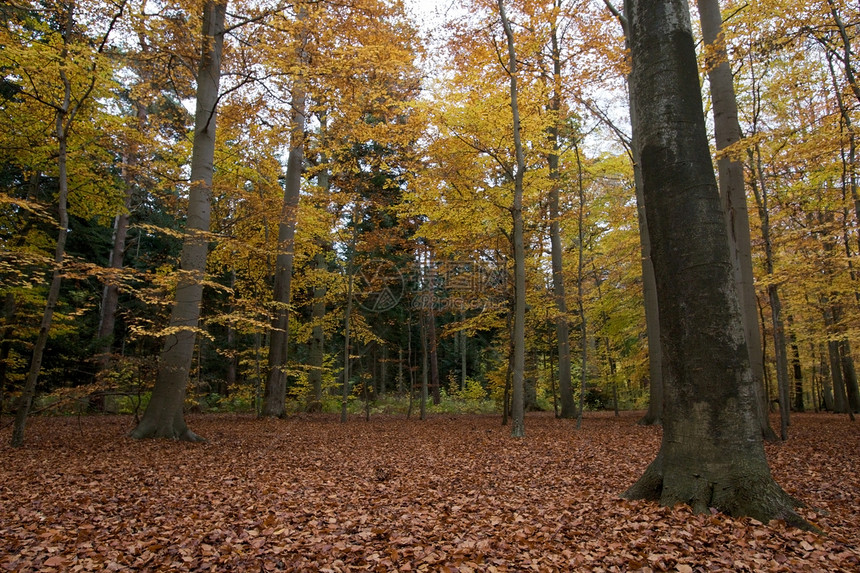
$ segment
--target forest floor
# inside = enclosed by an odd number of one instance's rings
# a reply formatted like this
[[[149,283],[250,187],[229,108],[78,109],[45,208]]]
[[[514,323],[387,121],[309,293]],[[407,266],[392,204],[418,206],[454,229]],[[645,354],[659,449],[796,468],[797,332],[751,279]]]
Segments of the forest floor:
[[[794,414],[788,442],[766,446],[776,481],[810,507],[800,513],[821,528],[823,535],[718,514],[694,516],[687,507],[663,508],[651,503],[623,501],[618,496],[640,475],[659,447],[660,429],[636,426],[637,414],[588,413],[579,431],[574,422],[540,414],[526,417],[526,439],[514,440],[496,416],[443,415],[423,421],[381,416],[368,422],[356,417],[344,425],[329,415],[308,415],[277,421],[225,414],[189,416],[190,427],[210,441],[199,444],[131,440],[125,436],[134,423],[131,417],[36,418],[30,423],[24,448],[9,448],[10,428],[0,430],[0,569],[14,571],[516,571],[860,571],[860,424],[829,414]]]

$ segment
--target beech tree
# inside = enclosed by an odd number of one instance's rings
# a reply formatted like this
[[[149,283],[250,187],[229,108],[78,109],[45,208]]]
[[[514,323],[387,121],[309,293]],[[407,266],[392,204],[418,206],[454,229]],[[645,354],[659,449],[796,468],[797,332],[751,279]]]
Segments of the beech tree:
[[[663,437],[660,451],[639,480],[623,494],[626,498],[659,500],[662,505],[690,504],[696,513],[705,513],[712,507],[733,515],[747,515],[766,522],[777,517],[798,525],[805,524],[794,510],[796,503],[774,482],[767,464],[756,407],[754,380],[750,365],[725,223],[707,140],[690,15],[687,3],[680,0],[625,0],[625,12],[629,24],[632,70],[630,78],[640,144],[644,195],[656,277],[664,361]]]
[[[70,170],[70,140],[72,131],[88,112],[94,115],[93,100],[104,93],[110,66],[104,57],[110,35],[125,9],[125,1],[99,9],[107,9],[107,24],[101,37],[88,37],[78,17],[79,6],[73,1],[46,5],[46,21],[54,20],[54,29],[29,6],[10,10],[2,39],[13,30],[12,36],[18,36],[5,47],[0,66],[13,69],[18,98],[34,105],[43,120],[52,115],[54,147],[57,173],[57,231],[50,282],[38,332],[32,351],[29,369],[21,396],[18,401],[11,443],[15,447],[23,445],[25,427],[33,399],[60,292],[66,261],[66,245],[69,228]]]
[[[764,437],[768,439],[776,438],[768,420],[767,399],[763,388],[764,367],[753,276],[751,240],[744,181],[744,173],[738,150],[731,147],[741,142],[741,133],[731,68],[722,31],[719,0],[697,0],[706,55],[706,65],[712,101],[720,192],[726,219],[735,278],[740,299],[747,345],[752,371],[754,375],[759,417]]]
[[[180,277],[176,287],[168,331],[159,361],[158,373],[151,399],[139,423],[130,435],[135,438],[161,437],[189,441],[203,440],[189,429],[184,418],[184,401],[197,333],[209,241],[209,229],[211,209],[212,177],[214,169],[216,114],[219,92],[225,20],[227,5],[226,0],[207,0],[203,6],[201,45],[201,56],[197,72],[197,97],[186,228],[180,265]]]

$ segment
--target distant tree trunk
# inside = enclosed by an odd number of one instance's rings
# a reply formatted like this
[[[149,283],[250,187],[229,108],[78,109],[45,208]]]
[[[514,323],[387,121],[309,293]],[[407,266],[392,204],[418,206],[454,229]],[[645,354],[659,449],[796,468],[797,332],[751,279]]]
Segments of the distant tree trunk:
[[[428,396],[429,357],[428,338],[426,324],[426,313],[422,313],[421,327],[422,355],[422,371],[420,401],[420,420],[426,420],[426,407]]]
[[[459,332],[460,348],[460,359],[461,364],[460,371],[460,381],[461,391],[465,390],[467,385],[467,379],[468,375],[467,370],[468,348],[468,338],[466,331],[462,330]]]
[[[226,351],[228,359],[227,367],[224,380],[216,392],[223,396],[228,396],[231,391],[236,387],[237,381],[239,360],[236,342],[236,329],[233,322],[229,321],[226,325]],[[235,270],[231,270],[230,275],[230,288],[235,290],[236,286],[236,274]],[[231,313],[236,312],[237,308],[235,302],[231,306]]]
[[[404,377],[403,350],[401,346],[398,350],[398,365],[397,386],[397,390],[398,396],[402,396],[404,389]]]
[[[189,373],[191,367],[199,318],[208,249],[216,123],[216,107],[218,102],[225,16],[227,7],[227,1],[207,0],[203,6],[203,43],[197,78],[197,97],[186,229],[181,256],[179,281],[177,285],[169,325],[171,331],[166,338],[160,358],[156,382],[151,399],[139,423],[130,435],[135,438],[162,437],[196,442],[202,439],[191,431],[184,420],[183,409]]]
[[[17,306],[14,293],[8,292],[5,297],[3,312],[3,327],[0,333],[0,420],[4,412],[5,391],[8,375],[8,361],[11,350],[11,337],[14,331],[14,322]]]
[[[304,70],[300,69],[293,79],[291,111],[290,147],[287,162],[283,203],[278,235],[278,251],[272,301],[276,303],[270,338],[269,361],[269,371],[265,386],[262,417],[285,417],[287,351],[288,346],[291,282],[294,257],[294,246],[304,158],[304,136],[306,113],[306,90]],[[297,14],[301,29],[295,56],[300,67],[307,65],[307,55],[305,50],[307,10],[301,6]]]
[[[843,378],[845,385],[847,397],[848,412],[852,415],[860,410],[860,387],[858,387],[858,380],[851,349],[850,342],[846,339],[842,339],[839,343],[839,351],[841,362]]]
[[[767,397],[764,392],[763,383],[764,360],[761,346],[753,278],[751,237],[745,189],[743,165],[736,155],[726,151],[742,140],[742,133],[739,121],[732,72],[722,33],[722,20],[719,0],[697,0],[704,43],[706,47],[708,76],[713,107],[715,140],[718,156],[719,186],[729,232],[729,237],[732,260],[742,311],[751,367],[755,378],[760,420],[764,439],[776,439],[775,435],[770,426],[767,411]]]
[[[664,399],[663,436],[660,451],[638,482],[625,493],[625,497],[659,500],[662,505],[690,504],[696,513],[708,513],[712,507],[736,516],[747,515],[765,522],[777,517],[802,526],[805,522],[795,513],[793,500],[772,480],[765,455],[740,305],[737,295],[725,222],[707,140],[689,8],[685,0],[626,0],[625,11],[629,22],[632,63],[631,77],[639,130],[645,199],[658,290],[664,363]]]
[[[572,389],[569,321],[565,290],[559,202],[560,184],[559,161],[559,125],[562,119],[558,116],[548,130],[551,150],[547,158],[549,170],[550,184],[548,201],[549,213],[553,294],[556,310],[555,320],[558,361],[558,384],[561,409],[560,418],[572,418],[576,416],[576,408]],[[551,33],[551,42],[553,70],[553,90],[550,102],[550,110],[557,114],[561,112],[561,55],[558,35],[557,20],[553,19]],[[560,0],[554,0],[555,7],[560,8]]]
[[[828,349],[830,368],[830,373],[834,390],[834,406],[833,411],[837,413],[847,413],[849,410],[846,389],[842,373],[842,363],[839,348],[839,342],[831,339],[828,343]]]
[[[317,285],[313,287],[313,300],[311,320],[312,324],[311,342],[309,356],[309,378],[313,400],[319,402],[322,398],[322,379],[325,351],[325,334],[323,326],[326,310],[325,296],[326,292],[325,286]],[[327,266],[325,253],[321,251],[314,255],[314,266],[317,271],[325,270]]]
[[[790,424],[789,381],[785,331],[782,315],[782,307],[778,286],[774,281],[767,285],[768,300],[770,304],[777,378],[777,383],[780,412],[780,438],[785,441],[788,436],[787,429]],[[768,276],[772,277],[774,273],[774,262],[772,242],[770,232],[768,191],[765,185],[765,181],[761,159],[760,147],[757,142],[748,152],[754,175],[751,186],[760,217],[762,238],[764,244],[766,272]]]
[[[309,378],[313,400],[319,402],[322,398],[322,383],[325,355],[325,334],[323,323],[326,312],[326,306],[325,297],[328,291],[324,284],[316,283],[311,290],[313,299],[311,319],[312,325],[311,341],[309,353],[309,365],[310,369]],[[314,268],[319,274],[327,269],[326,252],[331,251],[332,244],[326,239],[319,239],[318,244],[319,250],[314,256]],[[326,195],[331,189],[329,168],[322,168],[317,175],[317,185]],[[321,154],[320,164],[326,165],[328,161],[326,154]],[[321,131],[325,132],[326,126],[326,121],[324,116],[320,121],[322,125]]]
[[[513,221],[513,233],[512,237],[514,266],[514,323],[512,335],[514,347],[512,379],[512,436],[521,437],[525,436],[524,418],[525,322],[526,295],[524,226],[522,210],[523,206],[523,181],[525,169],[525,159],[521,139],[517,79],[517,64],[514,41],[514,34],[504,8],[504,0],[498,0],[500,18],[507,38],[508,58],[508,73],[510,80],[510,101],[513,118],[513,133],[516,162],[516,169],[513,174],[514,184],[514,196],[511,211]]]
[[[350,324],[353,306],[353,299],[354,277],[352,272],[350,272],[348,278],[347,302],[345,311],[344,324],[344,345],[342,391],[341,417],[340,419],[341,423],[346,423],[348,419],[348,402],[350,391],[350,381],[351,339]]]
[[[125,192],[123,211],[115,216],[111,250],[108,263],[110,268],[118,270],[123,268],[124,262],[124,255],[129,224],[131,203],[137,183],[137,167],[139,160],[137,147],[135,143],[130,143],[129,148],[123,157],[122,176]],[[102,343],[101,354],[99,361],[99,368],[104,369],[109,365],[112,348],[119,297],[119,286],[115,280],[108,279],[105,283],[102,298],[99,326],[97,336]],[[135,103],[138,126],[142,132],[147,116],[147,108],[139,101]]]
[[[62,104],[55,110],[55,136],[57,141],[58,191],[58,233],[54,256],[54,266],[45,306],[37,338],[33,348],[29,371],[21,395],[18,400],[11,441],[13,448],[23,445],[25,427],[34,395],[54,312],[60,292],[69,222],[68,217],[68,126],[73,115],[72,102],[72,84],[62,67],[59,76],[63,87]],[[63,22],[63,38],[64,46],[61,53],[64,61],[68,56],[68,44],[71,40],[74,24],[74,2],[70,2],[66,7],[66,14],[62,14]]]
[[[584,308],[584,221],[585,201],[583,175],[583,170],[580,153],[579,146],[574,144],[577,166],[578,209],[577,214],[578,240],[577,286],[577,303],[580,320],[581,358],[581,374],[579,400],[579,404],[577,416],[577,429],[581,428],[585,404],[585,397],[587,390],[587,380],[588,366],[587,362],[588,352],[588,341],[587,320]]]
[[[791,357],[794,385],[794,409],[798,412],[804,412],[805,408],[804,403],[804,395],[802,368],[800,359],[799,348],[793,329],[793,319],[791,315],[787,315],[787,320],[789,328],[788,333],[788,341],[791,352]]]
[[[350,390],[350,366],[352,345],[351,340],[351,318],[354,305],[355,261],[355,254],[358,235],[359,231],[358,224],[359,209],[357,201],[354,206],[352,215],[353,231],[347,263],[347,299],[344,320],[344,344],[341,417],[341,423],[346,423],[348,419],[348,401]]]
[[[434,312],[432,301],[426,311],[425,319],[426,329],[425,334],[427,338],[428,354],[430,377],[430,387],[432,390],[432,397],[434,405],[439,405],[441,401],[440,386],[440,379],[439,375],[436,325],[435,310]]]
[[[646,327],[649,363],[649,405],[646,414],[637,422],[641,425],[661,425],[663,398],[662,369],[662,353],[660,339],[659,312],[656,291],[656,282],[651,255],[651,245],[645,208],[636,116],[635,101],[632,92],[632,86],[628,76],[627,88],[632,131],[630,140],[627,144],[633,166],[635,194],[640,245]],[[619,21],[624,31],[626,46],[629,50],[629,25],[627,20],[609,0],[603,0],[606,5]]]
[[[829,365],[828,360],[825,356],[825,348],[823,344],[819,344],[819,368],[821,375],[821,396],[824,409],[831,412],[835,411],[833,390]]]

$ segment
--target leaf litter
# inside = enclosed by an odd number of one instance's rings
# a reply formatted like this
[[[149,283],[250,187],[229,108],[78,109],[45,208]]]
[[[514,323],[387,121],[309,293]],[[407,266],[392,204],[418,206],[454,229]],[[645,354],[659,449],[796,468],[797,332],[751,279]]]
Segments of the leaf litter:
[[[577,431],[573,422],[542,414],[528,415],[525,439],[515,440],[495,416],[436,416],[424,421],[390,417],[340,424],[334,416],[308,415],[282,420],[262,420],[240,415],[190,415],[189,425],[210,441],[200,444],[132,440],[126,436],[132,420],[126,417],[34,418],[24,449],[10,449],[8,428],[0,436],[0,571],[440,571],[444,572],[567,571],[860,571],[860,475],[860,426],[832,414],[794,414],[789,442],[765,446],[774,476],[787,492],[808,504],[799,512],[823,531],[823,535],[716,513],[694,516],[687,507],[665,508],[653,503],[620,500],[619,495],[636,480],[659,449],[660,429],[636,426],[637,414],[593,413]]]

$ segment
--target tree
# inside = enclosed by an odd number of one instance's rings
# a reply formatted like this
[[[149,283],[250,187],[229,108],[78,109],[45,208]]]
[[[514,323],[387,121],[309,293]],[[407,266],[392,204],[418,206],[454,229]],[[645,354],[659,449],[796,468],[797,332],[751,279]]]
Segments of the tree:
[[[306,45],[309,36],[306,29],[307,9],[300,7],[297,14],[300,29],[296,38],[295,55],[298,69],[293,80],[290,124],[291,122],[290,142],[285,179],[283,207],[279,224],[278,243],[273,299],[276,306],[272,322],[269,353],[269,372],[265,386],[265,392],[261,416],[283,417],[285,413],[287,352],[291,286],[295,249],[295,237],[304,159],[304,139],[306,108],[306,81],[303,76],[307,58]]]
[[[558,116],[548,130],[550,149],[547,159],[551,184],[548,199],[549,206],[551,253],[553,295],[556,307],[556,336],[557,340],[559,393],[561,405],[560,418],[573,418],[576,412],[571,383],[570,327],[565,290],[563,259],[563,252],[559,206],[560,177],[559,168],[559,154],[560,150],[559,135],[561,120],[560,114],[562,106],[562,83],[561,79],[562,67],[558,23],[558,13],[561,7],[560,0],[554,0],[551,25],[551,54],[553,82],[549,108]]]
[[[25,426],[34,395],[62,283],[69,226],[69,139],[73,127],[103,86],[106,63],[103,56],[110,34],[123,13],[125,2],[115,6],[102,37],[93,39],[82,35],[76,17],[76,3],[72,1],[49,7],[56,19],[59,30],[42,29],[47,38],[33,38],[19,54],[14,49],[11,57],[20,56],[17,71],[24,80],[19,96],[33,101],[53,114],[53,136],[56,141],[57,183],[57,233],[50,284],[37,338],[33,347],[29,370],[21,397],[18,402],[11,443],[15,448],[23,444]],[[51,63],[47,68],[55,77],[45,80],[42,59]],[[40,48],[48,51],[38,54]]]
[[[503,0],[498,0],[499,14],[507,40],[508,61],[507,70],[510,77],[510,106],[512,111],[514,144],[516,163],[514,172],[510,174],[514,183],[514,194],[511,209],[513,228],[512,234],[514,269],[514,315],[512,335],[513,342],[512,387],[512,437],[523,437],[525,432],[524,423],[524,398],[526,285],[525,276],[525,251],[523,221],[523,181],[526,164],[521,140],[520,117],[518,104],[517,65],[513,30],[506,14]]]
[[[180,276],[176,287],[168,331],[159,360],[158,373],[151,399],[139,423],[130,435],[135,438],[161,437],[189,441],[203,440],[188,428],[183,413],[185,395],[197,334],[209,242],[209,232],[216,129],[216,109],[218,103],[227,1],[223,0],[207,0],[203,6],[201,53],[197,74],[197,96],[186,228],[180,264]]]
[[[625,11],[629,23],[632,66],[631,80],[640,144],[645,201],[656,278],[664,359],[664,396],[663,437],[659,453],[640,479],[624,493],[625,498],[659,500],[662,505],[689,503],[696,513],[705,513],[712,507],[733,515],[749,515],[765,522],[778,517],[799,525],[804,523],[794,510],[796,503],[773,480],[766,460],[756,408],[754,388],[723,213],[708,146],[688,4],[679,0],[626,0]]]
[[[776,439],[769,424],[767,400],[763,390],[764,365],[753,276],[751,239],[744,180],[743,164],[738,157],[738,151],[730,148],[740,142],[742,134],[739,122],[732,72],[721,27],[721,16],[719,0],[697,0],[706,54],[706,62],[713,109],[720,191],[727,222],[732,259],[741,306],[750,363],[756,382],[754,386],[758,397],[758,411],[763,434],[766,439]]]

